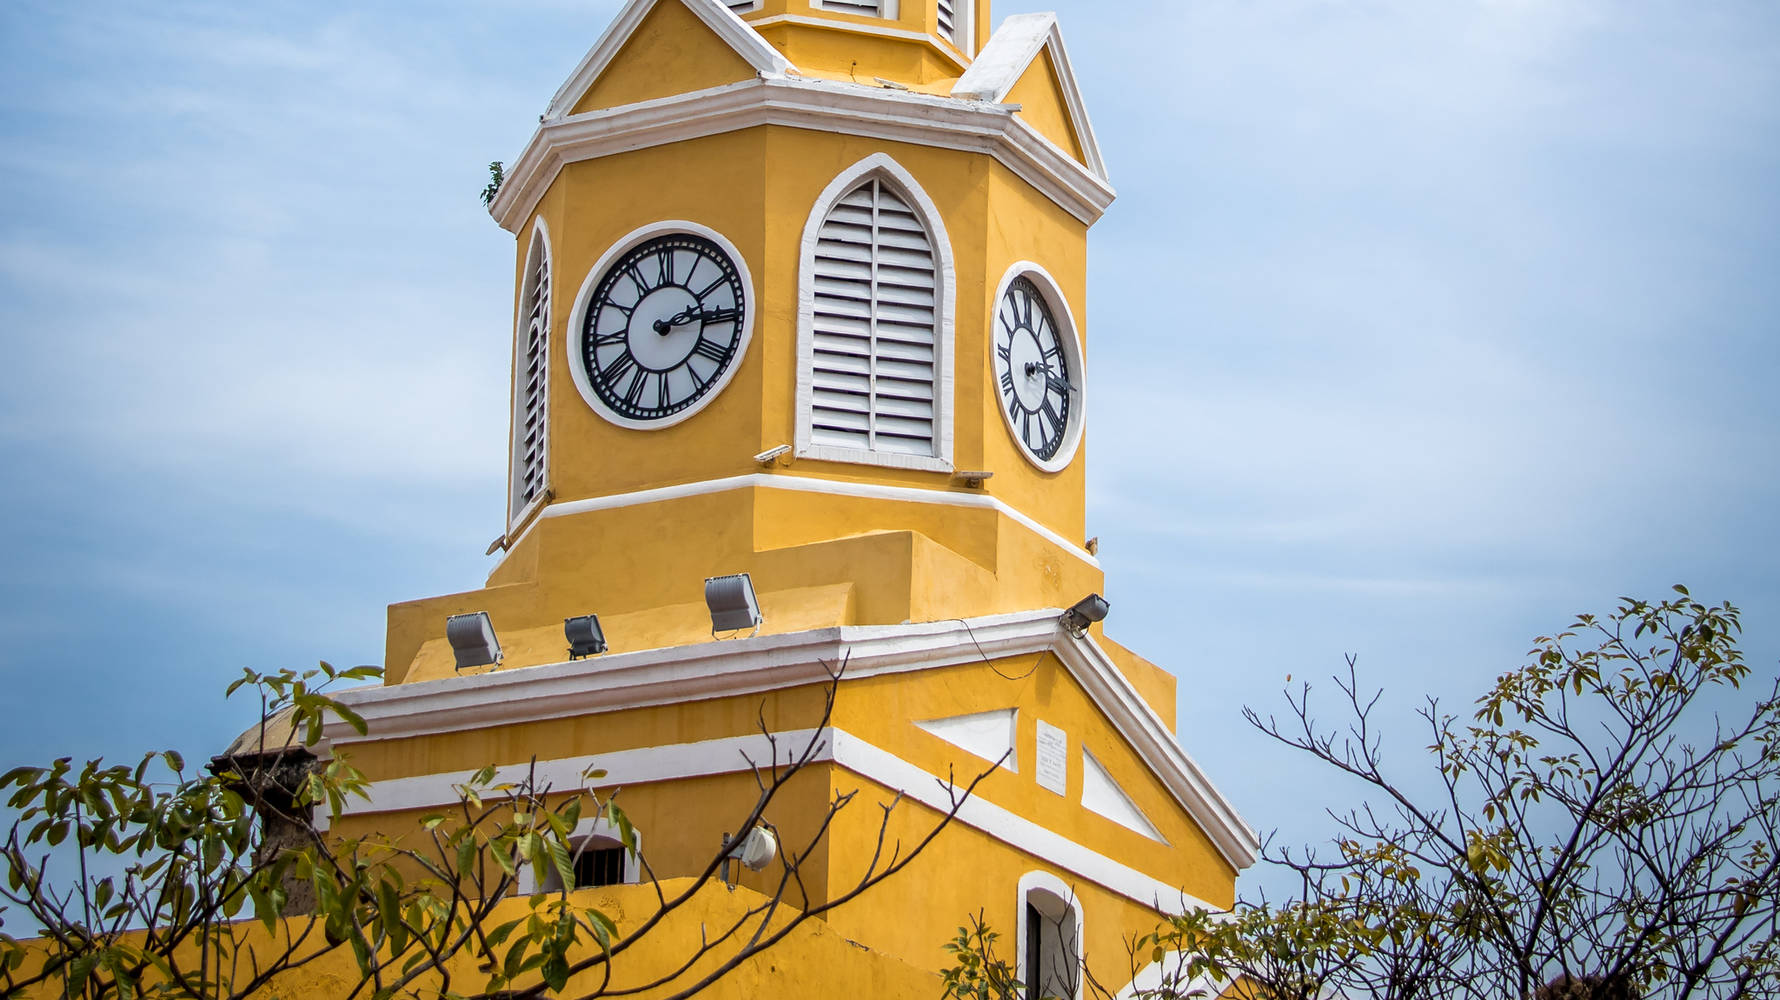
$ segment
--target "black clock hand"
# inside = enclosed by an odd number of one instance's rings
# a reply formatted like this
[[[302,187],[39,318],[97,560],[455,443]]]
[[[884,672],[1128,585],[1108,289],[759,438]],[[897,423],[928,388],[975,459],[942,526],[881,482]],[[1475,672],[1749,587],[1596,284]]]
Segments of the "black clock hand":
[[[653,324],[655,331],[659,334],[665,336],[675,327],[682,325],[701,315],[700,307],[695,304],[688,307],[669,319],[664,320],[658,319]]]

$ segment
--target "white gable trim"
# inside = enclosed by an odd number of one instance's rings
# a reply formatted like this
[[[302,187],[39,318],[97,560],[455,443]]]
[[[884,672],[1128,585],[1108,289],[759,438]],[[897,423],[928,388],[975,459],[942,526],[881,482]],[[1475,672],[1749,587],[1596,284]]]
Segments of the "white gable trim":
[[[956,267],[949,236],[938,208],[910,172],[885,153],[875,153],[844,170],[819,194],[805,227],[799,254],[795,447],[799,458],[942,472],[952,472],[954,455]],[[882,175],[907,196],[931,234],[935,256],[935,301],[934,456],[920,456],[813,444],[815,258],[822,227],[837,201],[875,174]]]
[[[555,178],[567,164],[764,125],[779,125],[987,154],[1086,225],[1097,221],[1116,196],[1108,183],[1020,119],[1011,106],[802,77],[770,76],[616,108],[593,111],[544,122],[512,165],[489,210],[501,226],[517,234]]]
[[[890,626],[850,626],[610,655],[593,659],[349,691],[340,695],[369,725],[369,734],[362,737],[344,724],[329,725],[326,734],[335,747],[366,741],[461,731],[664,704],[754,694],[829,681],[828,664],[847,662],[850,680],[1048,651],[1054,653],[1133,749],[1234,868],[1246,868],[1258,858],[1259,838],[1179,745],[1160,718],[1090,636],[1076,638],[1061,626],[1057,608],[970,620]]]
[[[1059,80],[1069,117],[1089,169],[1100,179],[1106,180],[1109,175],[1054,13],[1010,15],[995,32],[951,91],[953,97],[1001,104],[1040,53],[1049,52]]]
[[[646,17],[659,2],[679,2],[708,26],[759,73],[782,74],[795,71],[795,67],[732,10],[718,0],[630,0],[553,97],[545,113],[546,122],[566,116],[606,70]]]

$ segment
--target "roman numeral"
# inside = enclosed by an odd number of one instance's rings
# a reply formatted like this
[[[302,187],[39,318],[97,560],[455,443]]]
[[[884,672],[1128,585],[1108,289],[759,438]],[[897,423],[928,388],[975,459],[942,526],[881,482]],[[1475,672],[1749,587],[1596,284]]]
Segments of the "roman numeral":
[[[670,249],[662,249],[656,254],[659,277],[658,287],[675,283],[673,275],[673,265],[674,251]]]
[[[1010,362],[1011,354],[1011,344],[1005,345],[997,344],[996,349],[997,355],[1002,362],[1006,363]]]
[[[607,386],[615,386],[617,380],[636,366],[636,360],[627,351],[622,353],[613,361],[601,370],[601,379]]]
[[[729,357],[730,351],[729,347],[701,337],[694,346],[693,353],[719,363],[724,362]]]
[[[631,382],[624,394],[625,402],[632,407],[637,407],[643,395],[644,388],[652,374],[638,368],[634,374]]]
[[[1065,396],[1071,391],[1072,387],[1068,381],[1060,376],[1053,375],[1047,378],[1047,387],[1051,390]]]
[[[734,308],[710,310],[701,314],[701,321],[706,324],[725,322],[735,322],[739,320],[741,310]]]
[[[1032,328],[1033,300],[1030,295],[1023,295],[1020,301],[1022,324],[1029,329]]]
[[[1003,372],[1000,377],[1001,390],[1004,395],[1012,395],[1015,390],[1015,383],[1013,375],[1009,372]]]
[[[657,408],[662,411],[666,411],[670,407],[672,402],[670,392],[670,373],[662,373],[659,378],[659,385]]]
[[[1054,429],[1061,429],[1063,425],[1063,419],[1055,407],[1051,399],[1047,396],[1042,403],[1042,411]]]
[[[641,297],[654,289],[655,287],[646,282],[635,261],[624,265],[623,272],[636,286],[639,292],[639,302]]]
[[[626,343],[628,336],[628,330],[621,330],[612,333],[599,335],[595,339],[594,344],[596,348]]]
[[[720,287],[727,283],[728,279],[727,275],[720,274],[717,279],[704,289],[696,294],[696,298],[702,301]]]
[[[1029,411],[1023,411],[1021,415],[1022,429],[1022,437],[1030,444],[1037,448],[1039,442],[1035,441],[1032,431],[1032,425],[1036,418],[1036,414]]]

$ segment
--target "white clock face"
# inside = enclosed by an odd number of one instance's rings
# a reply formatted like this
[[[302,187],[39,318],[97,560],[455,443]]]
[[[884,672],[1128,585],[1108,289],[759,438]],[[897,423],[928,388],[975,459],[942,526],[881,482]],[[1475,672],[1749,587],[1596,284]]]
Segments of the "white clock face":
[[[1081,399],[1080,355],[1072,331],[1060,326],[1047,298],[1031,278],[1023,274],[1012,279],[998,301],[992,338],[994,371],[999,407],[1011,433],[1029,458],[1046,471],[1054,471],[1068,461],[1079,431]]]

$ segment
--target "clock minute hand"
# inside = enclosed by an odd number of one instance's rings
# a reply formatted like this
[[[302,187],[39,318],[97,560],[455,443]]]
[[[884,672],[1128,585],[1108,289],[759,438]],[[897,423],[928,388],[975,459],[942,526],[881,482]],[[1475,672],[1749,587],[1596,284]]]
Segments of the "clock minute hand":
[[[665,336],[674,328],[701,316],[701,308],[696,304],[688,307],[669,319],[654,321],[653,326],[658,334]]]

